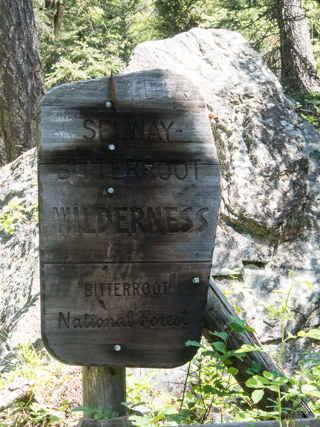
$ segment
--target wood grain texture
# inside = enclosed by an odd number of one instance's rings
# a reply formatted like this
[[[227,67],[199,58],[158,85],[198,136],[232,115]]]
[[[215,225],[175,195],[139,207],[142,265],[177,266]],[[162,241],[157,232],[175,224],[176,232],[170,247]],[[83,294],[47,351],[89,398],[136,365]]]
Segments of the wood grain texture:
[[[117,99],[117,106],[119,110],[130,109],[138,110],[144,108],[149,111],[163,108],[184,109],[190,110],[203,108],[204,100],[199,88],[188,78],[171,70],[146,70],[144,71],[114,76],[115,87]],[[98,108],[105,107],[105,102],[113,100],[111,82],[111,78],[102,78],[100,79],[90,80],[62,85],[52,89],[48,92],[48,96],[40,103],[44,106],[62,106],[66,105],[78,107],[80,105],[87,107]],[[84,92],[86,96],[83,97]]]
[[[126,407],[121,403],[126,401],[126,372],[125,368],[107,367],[83,367],[82,371],[83,389],[83,404],[92,407],[97,404],[101,406],[103,410],[108,407],[111,408],[121,416],[126,415]],[[94,418],[94,414],[89,414],[87,418]]]
[[[93,264],[45,264],[42,273],[42,333],[44,341],[52,355],[63,362],[78,365],[82,365],[144,367],[172,367],[185,363],[195,354],[196,348],[185,346],[187,339],[200,340],[203,324],[203,314],[209,277],[210,263],[197,264],[175,263]],[[193,283],[193,277],[199,277],[200,283]],[[115,351],[116,344],[121,347],[121,351]]]
[[[164,164],[152,167],[153,175],[149,173],[143,178],[143,165],[139,170],[136,162],[131,161],[127,163],[117,163],[106,165],[102,168],[98,165],[76,166],[39,165],[39,182],[41,190],[40,219],[40,241],[43,262],[120,262],[211,261],[219,208],[220,190],[219,167],[215,165],[198,165],[190,164],[187,169],[184,165],[171,166],[173,176],[170,176],[170,164]],[[114,194],[107,193],[109,188],[113,188]],[[185,178],[179,180],[176,176]]]
[[[200,340],[220,199],[220,168],[204,101],[197,87],[189,79],[170,71],[151,70],[114,77],[118,110],[104,106],[107,100],[113,102],[109,78],[69,84],[52,89],[41,103],[38,116],[38,155],[42,320],[43,339],[48,351],[63,362],[77,365],[152,367],[173,367],[188,362],[196,350],[185,346],[186,340]],[[199,279],[199,285],[192,282],[195,277]],[[116,344],[122,348],[115,352]]]

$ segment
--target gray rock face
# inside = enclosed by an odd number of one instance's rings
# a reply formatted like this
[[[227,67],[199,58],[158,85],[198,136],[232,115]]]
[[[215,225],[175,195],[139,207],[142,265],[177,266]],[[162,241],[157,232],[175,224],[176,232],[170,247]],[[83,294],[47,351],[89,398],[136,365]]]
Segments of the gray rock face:
[[[37,194],[36,151],[32,149],[21,156],[16,160],[0,169],[0,217],[3,221],[4,215],[9,213],[9,223],[13,220],[13,215],[21,213],[26,217],[21,222],[13,221],[13,234],[8,233],[1,229],[0,234],[0,325],[1,330],[0,341],[0,351],[2,365],[4,356],[9,360],[15,357],[15,350],[20,342],[26,343],[30,341],[35,344],[40,341],[39,277],[38,256],[39,258],[38,231],[36,219],[37,203]]]
[[[226,30],[210,30],[194,29],[171,39],[140,44],[134,51],[126,71],[130,72],[148,68],[173,68],[178,71],[187,73],[200,87],[208,103],[208,108],[211,113],[211,123],[222,171],[222,186],[223,190],[221,216],[224,220],[256,234],[272,240],[287,240],[294,236],[302,229],[304,221],[303,211],[307,200],[308,184],[306,179],[308,170],[308,160],[301,152],[305,145],[305,140],[299,128],[303,122],[295,112],[295,104],[288,98],[283,95],[281,86],[274,75],[270,72],[240,35]]]
[[[319,240],[320,210],[319,206],[320,180],[319,176],[320,144],[319,133],[297,114],[295,103],[284,95],[278,81],[239,34],[224,30],[194,29],[170,39],[143,43],[134,50],[125,73],[153,68],[172,69],[189,75],[198,85],[207,101],[208,113],[221,165],[222,195],[221,212],[214,253],[212,273],[216,282],[226,289],[230,288],[232,282],[223,268],[239,268],[233,298],[243,310],[242,314],[256,330],[261,341],[276,347],[280,339],[279,322],[267,318],[264,303],[274,301],[273,291],[290,285],[288,269],[298,272],[297,280],[308,280],[316,285],[313,293],[304,285],[297,286],[299,297],[294,300],[292,311],[296,320],[287,326],[291,332],[319,327],[319,300],[320,244]],[[38,281],[38,252],[37,229],[35,223],[29,220],[17,225],[13,236],[0,232],[1,288],[0,300],[2,329],[6,331],[0,348],[2,357],[11,353],[19,341],[39,340]],[[10,201],[29,206],[36,201],[36,170],[35,154],[33,150],[0,170],[0,216]],[[292,369],[304,349],[317,348],[316,343],[301,340],[287,344],[284,365]],[[255,291],[255,299],[244,290],[251,289]]]
[[[299,285],[294,291],[300,296],[294,300],[292,310],[296,320],[287,325],[287,329],[294,332],[319,326],[319,227],[319,180],[320,140],[319,133],[296,112],[295,102],[283,94],[281,86],[276,78],[239,34],[225,30],[206,30],[198,28],[166,40],[141,43],[133,52],[126,73],[149,68],[171,68],[187,74],[198,84],[206,99],[213,133],[221,165],[222,195],[221,211],[214,252],[212,274],[216,282],[226,289],[231,288],[230,279],[223,268],[240,269],[234,288],[235,292],[232,298],[243,310],[242,314],[256,330],[262,343],[271,345],[271,349],[280,342],[280,321],[268,319],[264,303],[274,303],[275,297],[272,291],[290,287],[289,269],[298,272],[297,281],[309,281],[316,285],[312,293],[305,284]],[[310,347],[308,340],[288,341],[283,364],[292,369],[303,351]],[[246,289],[255,290],[255,298],[248,293]]]

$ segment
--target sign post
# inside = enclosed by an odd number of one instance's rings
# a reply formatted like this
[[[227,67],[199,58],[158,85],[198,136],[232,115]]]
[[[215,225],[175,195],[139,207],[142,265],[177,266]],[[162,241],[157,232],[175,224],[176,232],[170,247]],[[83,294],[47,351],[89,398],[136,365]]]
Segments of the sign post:
[[[196,349],[185,345],[186,340],[200,340],[220,201],[220,169],[204,101],[198,89],[188,78],[166,70],[149,70],[140,72],[115,76],[113,88],[109,78],[66,84],[53,89],[42,100],[38,115],[38,153],[42,327],[43,341],[49,353],[64,363],[87,366],[170,368],[184,364],[192,358]]]

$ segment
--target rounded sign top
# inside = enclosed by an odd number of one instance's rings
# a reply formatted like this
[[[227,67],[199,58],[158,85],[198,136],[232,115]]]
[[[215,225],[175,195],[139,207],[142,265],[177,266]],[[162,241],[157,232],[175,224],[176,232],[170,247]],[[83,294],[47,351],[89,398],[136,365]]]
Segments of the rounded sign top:
[[[66,363],[84,365],[102,365],[152,367],[171,367],[186,363],[196,350],[185,346],[185,341],[200,339],[220,200],[220,171],[205,104],[199,90],[189,79],[168,70],[150,70],[142,72],[115,76],[113,89],[109,78],[72,83],[52,89],[42,101],[38,115],[38,145],[42,307],[42,325],[44,344],[53,355]]]

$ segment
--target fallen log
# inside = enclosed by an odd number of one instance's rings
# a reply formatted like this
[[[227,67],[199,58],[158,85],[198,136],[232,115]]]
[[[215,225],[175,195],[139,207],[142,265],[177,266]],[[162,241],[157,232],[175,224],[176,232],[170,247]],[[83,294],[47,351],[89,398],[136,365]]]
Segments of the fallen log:
[[[230,332],[230,328],[227,324],[233,320],[230,316],[238,316],[233,308],[229,303],[212,278],[210,280],[205,315],[204,336],[212,343],[220,339],[208,332]],[[279,370],[277,366],[271,357],[267,353],[256,351],[247,353],[243,360],[233,357],[233,366],[239,371],[234,377],[242,388],[251,395],[254,389],[247,387],[245,382],[252,376],[245,371],[250,368],[253,361],[259,362],[261,366],[261,372],[266,371],[270,372]],[[238,349],[244,344],[252,346],[261,346],[259,340],[252,332],[236,333],[233,331],[230,335],[227,342],[227,350],[230,351]],[[272,404],[270,400],[275,401],[278,397],[277,393],[266,388],[264,396],[255,406],[259,409],[270,412],[270,405]],[[306,403],[302,401],[299,407],[299,416],[306,418],[314,417],[313,413]],[[296,411],[292,401],[284,402],[285,407]],[[286,389],[283,385],[280,390],[284,391]]]
[[[22,402],[26,403],[30,400],[32,391],[32,385],[29,381],[24,378],[18,377],[16,380],[6,385],[4,389],[0,390],[0,411],[1,411],[7,408],[12,404],[18,402]]]

